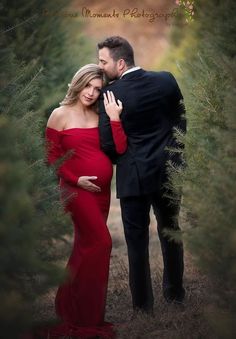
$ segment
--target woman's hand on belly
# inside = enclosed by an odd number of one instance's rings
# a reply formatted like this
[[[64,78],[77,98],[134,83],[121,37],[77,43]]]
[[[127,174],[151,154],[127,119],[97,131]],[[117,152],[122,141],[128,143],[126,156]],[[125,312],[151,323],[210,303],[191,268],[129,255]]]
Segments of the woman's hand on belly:
[[[102,189],[98,186],[91,182],[91,180],[97,180],[97,177],[95,176],[82,176],[78,178],[77,186],[91,192],[100,192],[101,190]]]

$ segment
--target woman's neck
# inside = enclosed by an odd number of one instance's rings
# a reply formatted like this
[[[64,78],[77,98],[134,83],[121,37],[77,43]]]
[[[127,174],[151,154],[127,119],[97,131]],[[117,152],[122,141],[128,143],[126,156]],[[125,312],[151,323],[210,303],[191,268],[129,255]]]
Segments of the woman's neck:
[[[89,114],[90,116],[91,112],[95,112],[95,110],[90,106],[85,106],[79,101],[78,101],[72,106],[74,110],[75,109],[78,113],[79,114],[83,116],[85,119]]]

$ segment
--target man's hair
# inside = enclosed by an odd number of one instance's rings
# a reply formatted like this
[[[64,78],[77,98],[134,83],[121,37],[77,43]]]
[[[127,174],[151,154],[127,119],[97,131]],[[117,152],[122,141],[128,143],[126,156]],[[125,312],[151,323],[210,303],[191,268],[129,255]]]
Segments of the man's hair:
[[[109,49],[110,53],[111,56],[114,61],[118,61],[119,59],[123,59],[126,63],[127,66],[133,66],[135,65],[134,58],[134,52],[132,47],[127,40],[119,36],[113,36],[109,37],[97,44],[98,49],[101,49],[105,47]]]

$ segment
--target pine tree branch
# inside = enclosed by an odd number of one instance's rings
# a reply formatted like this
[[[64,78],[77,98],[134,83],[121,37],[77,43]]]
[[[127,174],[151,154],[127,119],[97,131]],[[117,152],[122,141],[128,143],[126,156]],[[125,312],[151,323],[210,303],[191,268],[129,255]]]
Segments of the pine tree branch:
[[[17,28],[25,24],[35,18],[38,17],[38,14],[36,14],[31,17],[23,21],[18,24],[7,29],[2,31],[0,31],[0,34],[4,34]]]
[[[43,70],[43,68],[42,66],[39,70],[26,86],[24,87],[22,91],[20,91],[18,95],[17,95],[15,99],[12,103],[8,108],[5,113],[8,114],[11,109],[19,99],[30,87],[32,83],[36,80],[39,75]]]

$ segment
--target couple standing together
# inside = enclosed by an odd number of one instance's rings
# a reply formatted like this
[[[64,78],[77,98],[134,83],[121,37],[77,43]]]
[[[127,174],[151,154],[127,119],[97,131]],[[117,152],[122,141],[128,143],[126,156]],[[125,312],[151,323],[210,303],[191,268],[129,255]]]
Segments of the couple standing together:
[[[117,196],[120,200],[122,218],[128,250],[129,266],[129,280],[134,312],[140,311],[153,314],[153,297],[149,261],[149,213],[152,205],[156,217],[164,264],[163,279],[163,295],[167,302],[183,302],[185,291],[182,283],[184,266],[183,261],[183,244],[170,239],[165,230],[178,230],[179,196],[174,203],[168,196],[174,193],[165,187],[168,182],[167,162],[171,160],[178,166],[182,166],[181,152],[172,155],[165,148],[179,146],[174,134],[175,127],[185,132],[186,124],[184,115],[183,97],[174,77],[169,72],[149,72],[135,66],[133,50],[128,41],[121,37],[112,36],[98,44],[99,65],[91,64],[82,67],[73,77],[66,96],[58,108],[53,111],[48,121],[46,131],[48,164],[52,164],[65,155],[57,170],[63,195],[71,195],[65,201],[65,210],[71,214],[74,225],[74,245],[67,265],[68,276],[64,284],[59,287],[56,297],[56,313],[62,321],[48,332],[51,338],[69,335],[81,338],[114,338],[113,325],[104,321],[111,246],[111,238],[106,224],[110,202],[110,187],[112,175],[112,162],[117,165],[116,174]],[[110,82],[104,87],[104,75]]]

